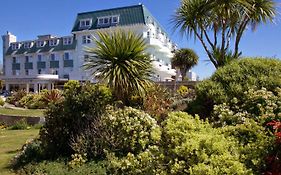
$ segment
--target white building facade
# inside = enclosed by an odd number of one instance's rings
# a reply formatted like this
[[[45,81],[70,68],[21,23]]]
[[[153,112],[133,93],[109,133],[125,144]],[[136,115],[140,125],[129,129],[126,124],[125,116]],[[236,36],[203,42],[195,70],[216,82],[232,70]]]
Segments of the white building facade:
[[[58,37],[50,35],[40,35],[36,40],[26,41],[17,41],[16,36],[8,32],[2,36],[3,42],[3,68],[4,76],[0,78],[5,81],[6,90],[19,89],[25,89],[29,91],[39,92],[42,89],[52,89],[57,84],[62,83],[68,80],[88,81],[95,82],[91,74],[83,69],[83,65],[89,56],[85,51],[85,47],[96,47],[93,38],[97,36],[97,32],[111,32],[115,30],[120,30],[131,31],[142,36],[148,45],[147,53],[151,55],[152,62],[154,67],[154,76],[151,78],[155,81],[166,81],[171,80],[171,77],[176,75],[176,71],[171,66],[172,51],[176,49],[176,45],[171,40],[163,28],[158,22],[143,5],[132,6],[82,13],[78,14],[72,30],[72,35],[63,37]]]

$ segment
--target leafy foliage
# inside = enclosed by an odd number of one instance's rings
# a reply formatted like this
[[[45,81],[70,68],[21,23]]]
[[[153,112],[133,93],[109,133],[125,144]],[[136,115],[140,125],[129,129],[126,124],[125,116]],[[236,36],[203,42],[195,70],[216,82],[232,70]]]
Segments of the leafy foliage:
[[[239,60],[219,69],[213,74],[209,80],[206,80],[196,86],[196,91],[197,97],[195,101],[190,104],[188,111],[191,113],[196,113],[203,117],[208,117],[212,111],[214,105],[216,105],[229,102],[236,98],[238,104],[244,101],[246,94],[244,93],[250,89],[260,89],[263,87],[272,92],[276,87],[281,87],[281,61],[273,59],[251,58],[244,59]]]
[[[168,112],[171,111],[171,105],[173,102],[171,92],[169,92],[169,90],[159,85],[154,85],[147,89],[147,91],[146,95],[143,100],[143,110],[149,114],[153,117],[159,122],[163,121],[167,115]]]
[[[0,97],[0,106],[4,106],[5,102],[3,99],[3,98]]]
[[[77,81],[71,81],[65,84],[64,99],[61,101],[51,103],[49,107],[46,112],[45,119],[46,117],[46,122],[44,126],[40,131],[40,139],[44,147],[48,150],[49,156],[70,155],[74,152],[70,145],[73,137],[75,138],[89,128],[96,118],[98,118],[104,113],[106,105],[111,102],[112,97],[111,92],[107,87],[100,85],[94,85],[88,84],[81,86]]]
[[[174,55],[171,61],[174,66],[180,69],[181,74],[182,76],[182,80],[184,80],[186,76],[187,71],[197,64],[198,62],[199,57],[198,56],[195,52],[194,50],[190,49],[181,49],[176,51],[175,51]]]
[[[122,156],[126,155],[130,152],[131,153],[136,154],[143,151],[150,145],[156,144],[158,140],[159,142],[161,132],[159,127],[154,119],[147,114],[141,111],[128,107],[123,108],[125,109],[108,109],[106,113],[100,119],[93,123],[91,129],[79,136],[75,138],[72,144],[72,148],[79,154],[87,154],[87,157],[90,158],[105,157],[105,151],[116,154],[118,156]]]
[[[136,95],[143,96],[146,88],[150,81],[149,77],[151,73],[152,68],[151,61],[149,57],[145,52],[146,46],[145,42],[141,35],[137,35],[131,32],[126,32],[120,30],[120,31],[108,33],[104,33],[98,32],[98,38],[100,39],[95,39],[96,47],[94,48],[87,48],[86,52],[90,54],[90,58],[87,61],[84,66],[86,70],[92,71],[92,75],[98,80],[103,83],[107,84],[113,91],[118,100],[122,100],[125,104],[129,102],[128,101],[131,94]]]
[[[180,6],[177,10],[173,20],[176,28],[178,28],[183,34],[187,34],[189,38],[193,36],[199,40],[204,48],[210,60],[216,68],[218,68],[225,65],[231,61],[236,59],[240,56],[239,45],[242,37],[245,31],[248,27],[256,28],[258,24],[265,23],[269,21],[272,22],[277,12],[276,9],[276,3],[272,0],[230,0],[232,1],[226,0],[182,0]],[[233,41],[234,45],[230,45],[231,41]]]

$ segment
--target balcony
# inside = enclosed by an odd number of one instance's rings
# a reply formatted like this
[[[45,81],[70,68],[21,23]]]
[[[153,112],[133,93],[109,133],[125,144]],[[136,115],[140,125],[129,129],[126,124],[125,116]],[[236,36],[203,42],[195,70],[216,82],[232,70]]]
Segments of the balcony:
[[[33,69],[33,63],[31,62],[27,62],[24,64],[25,68],[26,69]]]
[[[37,62],[37,68],[40,69],[45,69],[46,67],[46,62]]]
[[[64,67],[73,67],[73,60],[64,60]]]
[[[13,63],[12,66],[12,70],[20,70],[20,63]]]
[[[50,68],[59,68],[59,61],[50,61]]]

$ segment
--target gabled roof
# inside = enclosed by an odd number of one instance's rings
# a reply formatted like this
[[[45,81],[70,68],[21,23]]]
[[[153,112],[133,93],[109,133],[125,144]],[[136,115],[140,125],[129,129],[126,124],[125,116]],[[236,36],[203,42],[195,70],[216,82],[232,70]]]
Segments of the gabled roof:
[[[88,28],[85,30],[93,30],[97,29],[104,28],[112,27],[112,25],[104,26],[99,26],[97,25],[98,21],[98,18],[102,17],[119,15],[119,22],[116,26],[123,26],[141,24],[147,24],[152,21],[153,21],[160,27],[162,31],[165,31],[161,26],[157,20],[155,19],[144,5],[133,5],[135,6],[131,6],[101,10],[89,12],[81,13],[78,14],[72,30],[72,32],[82,31],[86,29],[80,28],[79,29],[80,21],[80,20],[87,19],[92,19],[92,25]]]

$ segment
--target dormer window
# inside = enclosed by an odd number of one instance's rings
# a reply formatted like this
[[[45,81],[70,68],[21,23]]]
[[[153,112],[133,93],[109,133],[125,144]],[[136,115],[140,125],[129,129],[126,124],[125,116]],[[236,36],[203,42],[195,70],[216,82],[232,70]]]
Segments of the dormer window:
[[[58,45],[58,39],[51,39],[53,40],[49,40],[49,46],[54,46]]]
[[[44,47],[45,43],[45,41],[37,41],[36,45],[38,46],[36,47]]]
[[[25,42],[24,44],[24,48],[27,49],[31,48],[32,42]]]
[[[107,26],[114,25],[119,23],[119,16],[117,15],[113,15],[115,16],[110,16],[98,17],[98,21],[97,25],[100,26]]]
[[[80,28],[87,28],[91,27],[92,23],[92,19],[83,19],[81,20],[80,21]]]
[[[19,49],[20,45],[20,43],[13,43],[11,44],[12,50],[16,50]]]
[[[116,24],[119,23],[119,16],[112,16],[112,21],[111,19],[112,24]]]
[[[63,45],[71,45],[73,41],[73,38],[71,37],[65,37],[67,38],[63,38]]]

